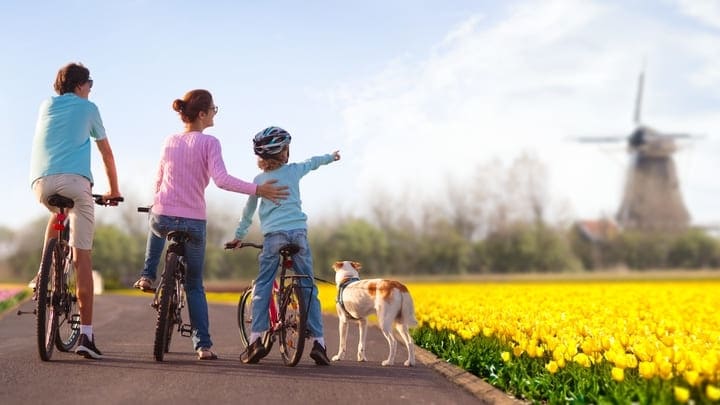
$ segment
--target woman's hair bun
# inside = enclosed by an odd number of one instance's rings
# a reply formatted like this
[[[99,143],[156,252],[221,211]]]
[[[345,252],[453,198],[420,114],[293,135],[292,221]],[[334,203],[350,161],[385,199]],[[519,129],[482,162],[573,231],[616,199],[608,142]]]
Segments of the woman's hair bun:
[[[174,100],[174,101],[172,106],[174,111],[178,112],[182,112],[183,111],[186,104],[185,100],[179,99]]]

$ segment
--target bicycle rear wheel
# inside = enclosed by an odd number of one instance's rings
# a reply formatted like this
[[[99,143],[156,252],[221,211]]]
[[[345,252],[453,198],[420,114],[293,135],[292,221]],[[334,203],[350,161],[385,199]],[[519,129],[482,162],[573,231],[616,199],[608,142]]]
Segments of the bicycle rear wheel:
[[[177,302],[175,283],[175,275],[176,269],[179,264],[178,258],[175,253],[169,252],[166,259],[165,266],[158,289],[158,316],[156,324],[154,347],[154,354],[156,361],[163,361],[165,353],[169,352],[169,347],[172,336],[172,330],[174,323],[174,311],[173,304]]]
[[[41,264],[40,272],[36,283],[37,295],[36,320],[37,340],[40,359],[44,361],[49,361],[52,355],[57,331],[57,314],[53,306],[54,290],[54,268],[53,264],[57,242],[57,238],[51,238],[48,242],[45,248]]]
[[[70,247],[66,245],[58,246],[58,248],[64,250],[63,259],[58,263],[63,270],[59,290],[59,300],[57,308],[58,316],[58,330],[55,340],[55,345],[57,349],[63,352],[69,352],[76,344],[80,334],[80,317],[78,308],[76,292],[77,284],[75,269],[69,252]]]
[[[295,284],[286,288],[283,294],[280,305],[279,313],[282,324],[280,331],[280,349],[283,362],[288,366],[295,366],[301,358],[304,348],[306,334],[307,310],[301,298],[300,287]]]

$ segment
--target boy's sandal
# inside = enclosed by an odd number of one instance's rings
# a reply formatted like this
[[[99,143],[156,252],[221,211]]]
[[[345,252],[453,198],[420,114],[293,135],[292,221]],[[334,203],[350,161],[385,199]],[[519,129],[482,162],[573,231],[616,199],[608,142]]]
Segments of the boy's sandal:
[[[214,360],[218,358],[216,354],[209,349],[207,348],[202,348],[197,351],[199,361],[200,360]]]
[[[152,291],[152,284],[153,280],[143,276],[134,283],[133,287],[138,289],[142,291]]]

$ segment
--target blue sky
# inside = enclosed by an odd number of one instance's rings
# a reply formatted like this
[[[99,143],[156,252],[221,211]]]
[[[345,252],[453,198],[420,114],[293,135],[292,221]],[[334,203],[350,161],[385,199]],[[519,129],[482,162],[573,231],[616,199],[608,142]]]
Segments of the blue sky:
[[[120,2],[70,1],[63,2],[10,0],[0,3],[0,55],[0,119],[5,123],[0,161],[6,192],[0,224],[17,228],[45,213],[32,197],[27,177],[31,141],[39,102],[52,95],[52,83],[59,67],[70,61],[80,61],[90,68],[95,83],[90,98],[99,106],[118,165],[121,187],[131,208],[151,201],[151,183],[163,138],[183,128],[170,103],[192,88],[210,89],[220,110],[210,133],[221,139],[228,171],[243,179],[251,179],[257,170],[249,142],[254,133],[271,124],[283,127],[293,134],[292,160],[340,149],[343,160],[308,175],[303,181],[303,205],[312,219],[344,215],[367,216],[373,203],[433,200],[442,202],[450,183],[469,190],[478,188],[474,180],[494,161],[503,166],[524,153],[537,157],[546,165],[550,214],[560,218],[589,218],[614,214],[618,206],[628,157],[622,145],[598,147],[567,141],[571,135],[630,134],[637,76],[645,60],[646,72],[643,122],[659,130],[703,134],[706,138],[686,144],[675,157],[686,203],[696,223],[720,222],[720,183],[715,180],[720,164],[720,5],[715,0],[673,1],[368,1],[360,2],[128,1]],[[246,197],[217,190],[211,183],[207,194],[210,206],[239,214]],[[106,189],[97,150],[93,151],[97,192]],[[99,218],[112,216],[102,209]]]

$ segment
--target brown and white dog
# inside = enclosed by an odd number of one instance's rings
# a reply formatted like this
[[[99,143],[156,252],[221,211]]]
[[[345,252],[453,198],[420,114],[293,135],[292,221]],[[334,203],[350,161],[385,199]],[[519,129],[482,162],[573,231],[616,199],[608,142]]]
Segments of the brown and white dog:
[[[348,327],[348,321],[356,321],[359,326],[359,335],[357,361],[367,361],[365,350],[367,323],[367,317],[374,312],[377,315],[379,326],[389,345],[389,354],[387,359],[382,361],[382,366],[393,365],[397,347],[397,340],[393,333],[393,324],[404,341],[408,352],[408,359],[404,362],[404,366],[415,366],[414,344],[408,328],[417,324],[414,312],[414,304],[407,287],[398,281],[379,279],[360,280],[358,271],[362,267],[359,262],[349,261],[338,261],[332,266],[336,273],[335,278],[338,293],[336,301],[336,306],[339,319],[339,347],[337,355],[332,357],[333,361],[343,360],[345,356]]]

